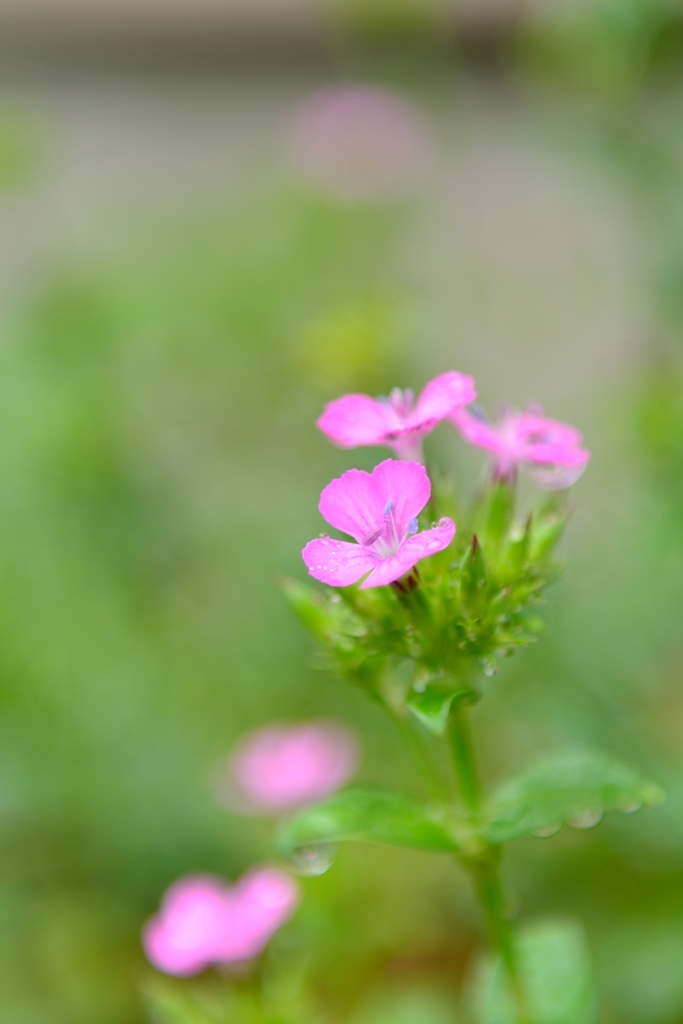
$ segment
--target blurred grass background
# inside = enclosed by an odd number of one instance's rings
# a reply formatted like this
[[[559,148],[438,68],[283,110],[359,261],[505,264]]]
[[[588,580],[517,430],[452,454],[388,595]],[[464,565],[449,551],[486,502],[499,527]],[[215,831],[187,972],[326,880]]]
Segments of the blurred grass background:
[[[665,0],[463,6],[372,1],[314,10],[323,45],[279,56],[212,42],[185,61],[178,42],[158,61],[151,50],[120,63],[56,46],[43,61],[46,43],[26,30],[0,78],[0,1017],[9,1024],[131,1024],[149,1019],[140,993],[150,984],[138,932],[166,886],[184,871],[215,871],[233,878],[267,851],[267,824],[231,817],[213,804],[208,780],[212,766],[243,730],[274,719],[334,715],[355,724],[364,745],[363,779],[415,786],[397,739],[376,710],[345,684],[311,668],[309,643],[275,588],[277,573],[302,574],[299,549],[322,528],[315,506],[321,486],[349,465],[371,467],[378,453],[334,451],[312,426],[324,402],[348,389],[382,393],[454,367],[475,376],[485,404],[534,400],[583,429],[594,460],[575,492],[577,510],[566,541],[570,567],[548,602],[548,635],[504,668],[477,714],[481,752],[490,781],[539,751],[582,742],[631,758],[666,786],[670,801],[659,811],[512,846],[505,871],[525,915],[577,913],[586,924],[608,1023],[679,1024],[683,1021],[683,583],[683,149],[683,9]],[[392,850],[349,847],[326,876],[305,881],[305,904],[272,953],[273,999],[294,998],[302,984],[320,1019],[367,1024],[440,1024],[457,1020],[457,991],[481,939],[480,923],[465,881],[442,859]],[[434,143],[423,177],[406,198],[347,203],[309,187],[287,158],[288,129],[300,102],[318,86],[369,82],[394,89],[420,108]],[[476,462],[444,426],[431,441],[431,456],[471,488]]]

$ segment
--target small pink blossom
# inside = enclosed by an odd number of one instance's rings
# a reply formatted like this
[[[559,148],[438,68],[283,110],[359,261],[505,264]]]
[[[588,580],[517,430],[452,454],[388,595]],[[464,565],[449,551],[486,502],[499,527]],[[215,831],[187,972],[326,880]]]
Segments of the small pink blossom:
[[[371,201],[392,199],[410,192],[434,162],[435,139],[429,125],[418,107],[393,91],[373,86],[354,85],[322,88],[307,97],[296,112],[289,139],[292,162],[301,175],[313,185],[331,197],[346,202]]]
[[[448,518],[441,519],[436,527],[418,533],[417,516],[429,501],[431,485],[424,467],[416,462],[406,462],[389,459],[380,464],[370,473],[353,468],[332,481],[322,492],[319,507],[321,514],[334,527],[354,537],[356,544],[323,536],[308,543],[301,553],[310,573],[316,579],[333,586],[348,586],[370,573],[360,588],[369,588],[392,583],[411,570],[419,560],[442,550],[450,544],[455,532],[455,524]]]
[[[370,445],[384,445],[390,447],[400,459],[422,461],[422,439],[434,429],[441,420],[452,415],[460,408],[473,402],[476,397],[473,378],[451,370],[437,377],[427,384],[415,403],[413,391],[395,388],[388,398],[375,398],[360,394],[345,395],[327,405],[317,424],[333,443],[345,448]]]
[[[293,914],[299,899],[298,885],[288,874],[273,868],[260,868],[248,872],[233,886],[228,886],[220,879],[206,875],[187,876],[176,881],[166,892],[158,915],[147,922],[143,931],[143,944],[148,960],[157,968],[165,973],[180,976],[196,975],[213,964],[223,964],[250,959],[258,955],[278,928]]]
[[[590,452],[581,447],[582,435],[573,427],[545,417],[540,406],[531,406],[525,413],[508,410],[496,424],[491,424],[479,410],[458,409],[452,414],[451,420],[469,443],[488,449],[494,456],[496,478],[513,477],[518,465],[524,464],[539,485],[551,490],[566,488],[578,480],[589,461]]]
[[[296,725],[278,725],[266,727],[243,737],[216,778],[219,801],[232,809],[249,812],[281,813],[318,800],[333,793],[353,775],[359,763],[358,746],[353,736],[347,729],[332,723],[321,722]]]

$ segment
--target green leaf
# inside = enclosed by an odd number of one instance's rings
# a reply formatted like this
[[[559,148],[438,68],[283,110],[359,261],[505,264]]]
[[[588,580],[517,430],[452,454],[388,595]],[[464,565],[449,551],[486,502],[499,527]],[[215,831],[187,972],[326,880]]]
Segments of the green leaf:
[[[493,484],[489,497],[485,527],[485,538],[495,544],[499,542],[508,529],[513,515],[515,499],[514,489],[508,481],[502,480]]]
[[[460,584],[463,603],[469,614],[475,617],[484,610],[486,595],[486,587],[488,576],[486,561],[478,537],[474,534],[471,542],[462,560],[460,570]]]
[[[569,921],[541,921],[528,926],[521,931],[516,942],[518,968],[525,1010],[529,1024],[595,1024],[598,1018],[598,1005],[593,981],[589,954],[580,924]],[[472,994],[474,1017],[478,1024],[518,1024],[519,1018],[507,974],[500,959],[488,959],[481,967],[474,983]]]
[[[469,687],[454,687],[439,683],[430,684],[421,692],[412,691],[406,700],[406,705],[413,714],[424,726],[437,735],[443,735],[446,728],[451,707],[454,700],[472,692]]]
[[[448,820],[444,811],[427,807],[407,796],[395,792],[371,789],[354,789],[345,791],[283,823],[276,837],[276,848],[280,854],[296,859],[298,851],[344,841],[358,841],[373,842],[438,852],[453,853],[458,851],[461,845],[457,836],[457,822]]]
[[[584,829],[596,825],[606,811],[619,810],[626,812],[661,803],[664,794],[656,784],[643,778],[638,772],[603,755],[579,752],[556,756],[539,762],[501,785],[488,802],[485,814],[484,836],[492,843],[501,843],[532,834],[550,835],[566,821]]]
[[[532,527],[530,558],[535,561],[541,561],[553,552],[561,539],[569,519],[569,514],[559,497],[551,500],[534,521]]]

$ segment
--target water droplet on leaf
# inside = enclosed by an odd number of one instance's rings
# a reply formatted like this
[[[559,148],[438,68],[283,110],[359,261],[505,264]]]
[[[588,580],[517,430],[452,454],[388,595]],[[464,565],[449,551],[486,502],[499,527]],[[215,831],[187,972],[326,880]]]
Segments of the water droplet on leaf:
[[[602,819],[604,811],[598,810],[596,811],[588,811],[578,815],[569,820],[569,824],[575,828],[585,830],[595,827]]]
[[[334,844],[322,843],[309,846],[301,847],[293,852],[290,859],[292,864],[299,874],[309,877],[315,877],[323,874],[330,868],[334,861],[338,847]]]
[[[559,832],[563,824],[561,823],[553,823],[535,831],[533,835],[538,838],[550,838]]]

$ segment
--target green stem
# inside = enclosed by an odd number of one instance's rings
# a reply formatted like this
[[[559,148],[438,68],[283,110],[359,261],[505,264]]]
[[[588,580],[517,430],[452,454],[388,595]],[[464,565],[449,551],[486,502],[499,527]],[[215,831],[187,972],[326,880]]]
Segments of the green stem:
[[[443,803],[448,797],[445,786],[431,759],[422,739],[413,727],[411,722],[386,705],[387,710],[392,718],[408,751],[415,768],[431,798],[439,803]]]
[[[485,845],[479,853],[462,858],[462,862],[471,876],[481,904],[484,910],[492,943],[499,953],[508,975],[516,1004],[518,1024],[530,1024],[526,1011],[516,958],[513,929],[507,907],[507,903],[499,875],[500,846]],[[449,721],[451,748],[456,774],[461,794],[472,821],[476,825],[481,811],[482,793],[472,740],[468,715],[470,705],[463,699],[454,702]]]
[[[463,799],[472,817],[476,818],[479,814],[481,803],[481,787],[477,769],[468,717],[468,706],[463,699],[458,699],[453,702],[449,720],[449,729],[452,753],[457,779]]]

